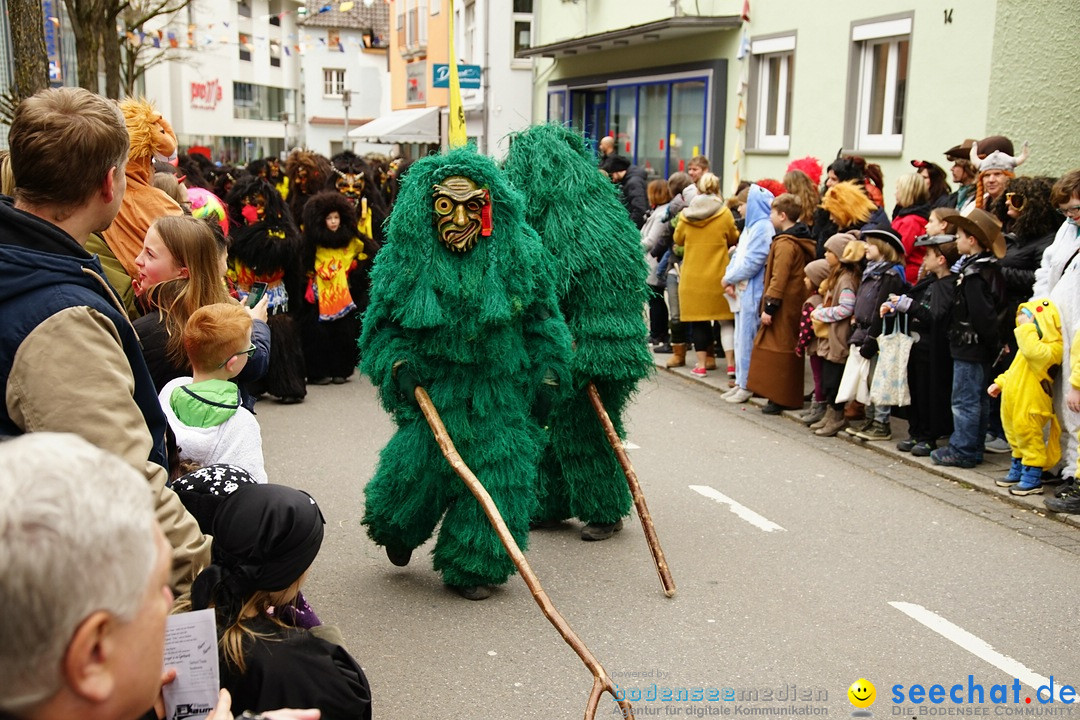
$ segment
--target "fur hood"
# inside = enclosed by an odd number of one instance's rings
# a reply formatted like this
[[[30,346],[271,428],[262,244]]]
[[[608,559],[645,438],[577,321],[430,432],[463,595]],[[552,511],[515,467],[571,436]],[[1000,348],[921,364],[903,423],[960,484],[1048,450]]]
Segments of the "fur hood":
[[[693,224],[700,224],[716,215],[726,208],[722,199],[714,195],[708,195],[700,194],[695,196],[688,207],[681,213],[682,219]]]

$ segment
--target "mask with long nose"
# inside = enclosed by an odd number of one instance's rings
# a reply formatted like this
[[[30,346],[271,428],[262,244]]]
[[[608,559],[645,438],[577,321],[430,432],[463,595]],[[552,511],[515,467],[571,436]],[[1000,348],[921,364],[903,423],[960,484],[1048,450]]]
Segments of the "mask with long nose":
[[[460,176],[452,176],[433,186],[433,203],[440,240],[453,252],[466,252],[476,244],[480,235],[490,235],[490,200],[487,190],[478,187],[476,183],[468,178]]]

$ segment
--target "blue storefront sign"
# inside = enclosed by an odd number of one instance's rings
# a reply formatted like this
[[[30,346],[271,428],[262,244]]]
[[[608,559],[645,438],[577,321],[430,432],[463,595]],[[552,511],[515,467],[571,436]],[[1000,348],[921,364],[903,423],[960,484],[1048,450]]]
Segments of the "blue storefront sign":
[[[53,0],[43,0],[42,6],[44,15],[44,29],[46,49],[48,61],[50,85],[54,87],[61,85],[63,81],[60,53],[60,36],[58,24],[52,20],[58,16]]]
[[[462,65],[457,65],[460,88],[465,89],[477,89],[481,87],[481,81],[482,71],[480,65]],[[449,88],[449,64],[433,64],[433,88]]]

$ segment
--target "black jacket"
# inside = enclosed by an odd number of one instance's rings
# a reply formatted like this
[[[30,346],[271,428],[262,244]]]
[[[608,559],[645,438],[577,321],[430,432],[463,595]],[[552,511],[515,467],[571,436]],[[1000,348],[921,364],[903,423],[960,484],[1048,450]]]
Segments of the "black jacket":
[[[876,339],[882,332],[882,319],[880,315],[880,307],[888,298],[890,294],[901,294],[905,286],[903,265],[889,265],[868,276],[864,275],[857,291],[852,323],[853,327],[850,343],[861,348],[866,345],[865,357],[873,357],[877,351]]]
[[[1000,352],[999,315],[1004,307],[1005,283],[998,260],[990,252],[985,252],[965,259],[960,268],[955,287],[952,315],[949,331],[950,352],[954,360],[981,363],[992,363]]]
[[[647,190],[647,177],[645,171],[636,166],[631,166],[619,183],[621,191],[621,201],[629,213],[631,219],[639,230],[644,225],[646,213],[649,209]]]

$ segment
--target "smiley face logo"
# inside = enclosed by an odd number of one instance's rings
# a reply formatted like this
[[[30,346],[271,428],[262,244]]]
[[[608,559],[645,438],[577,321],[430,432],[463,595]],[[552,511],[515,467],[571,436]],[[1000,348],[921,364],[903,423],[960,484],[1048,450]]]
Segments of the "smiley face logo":
[[[876,698],[876,690],[875,686],[864,678],[860,678],[848,688],[848,697],[851,704],[857,708],[866,708],[873,704]]]

